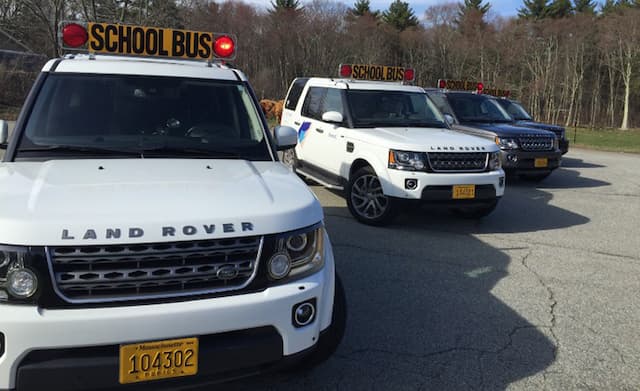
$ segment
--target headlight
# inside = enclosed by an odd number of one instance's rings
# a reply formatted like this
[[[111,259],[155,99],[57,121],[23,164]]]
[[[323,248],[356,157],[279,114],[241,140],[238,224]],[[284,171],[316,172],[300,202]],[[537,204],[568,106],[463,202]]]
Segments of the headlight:
[[[424,170],[426,166],[425,161],[425,153],[421,152],[414,152],[393,150],[389,150],[388,163],[388,167],[392,169],[404,170],[411,171],[416,171]]]
[[[10,247],[0,246],[0,301],[4,301],[12,299],[24,300],[34,296],[38,289],[38,281],[37,274],[27,265],[25,261],[28,256],[28,249],[19,247]]]
[[[501,168],[501,165],[500,152],[491,152],[489,156],[489,169],[492,170],[497,170]]]
[[[295,278],[300,278],[312,274],[321,269],[324,264],[324,230],[322,226],[317,225],[310,228],[281,236],[276,239],[276,251],[267,262],[267,270],[270,280],[279,281]]]
[[[501,149],[505,150],[518,149],[519,147],[517,142],[516,139],[512,138],[507,138],[495,137],[495,142],[500,148]]]

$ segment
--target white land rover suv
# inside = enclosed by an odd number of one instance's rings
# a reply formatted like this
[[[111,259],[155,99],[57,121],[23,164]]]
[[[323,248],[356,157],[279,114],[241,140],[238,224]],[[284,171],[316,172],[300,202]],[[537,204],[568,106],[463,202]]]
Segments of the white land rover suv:
[[[500,166],[499,149],[497,145],[483,139],[458,133],[449,129],[442,115],[428,98],[422,88],[389,82],[320,78],[298,78],[293,81],[285,101],[281,124],[296,128],[298,133],[297,148],[283,152],[283,162],[291,167],[299,174],[330,188],[344,190],[348,208],[355,218],[366,224],[379,225],[387,223],[407,201],[445,205],[468,217],[482,217],[493,211],[504,192],[505,175]],[[341,75],[350,74],[349,67],[341,65]]]
[[[324,360],[335,350],[343,334],[346,313],[343,289],[335,274],[334,259],[318,201],[300,179],[276,159],[276,151],[296,145],[296,130],[279,127],[272,138],[244,73],[216,62],[79,54],[49,61],[36,81],[7,144],[6,123],[0,122],[0,146],[7,150],[0,165],[0,390],[68,390],[133,388],[140,386],[175,389],[187,384],[217,382],[292,364],[310,366]],[[67,32],[110,43],[111,52],[127,52],[118,48],[126,39],[104,40],[103,32],[128,34],[120,29],[89,24],[63,28],[66,43],[78,43]],[[138,39],[164,36],[165,45],[180,31],[133,27],[143,32]],[[217,42],[217,36],[203,32],[199,43]],[[234,41],[225,36],[221,53],[229,53]]]

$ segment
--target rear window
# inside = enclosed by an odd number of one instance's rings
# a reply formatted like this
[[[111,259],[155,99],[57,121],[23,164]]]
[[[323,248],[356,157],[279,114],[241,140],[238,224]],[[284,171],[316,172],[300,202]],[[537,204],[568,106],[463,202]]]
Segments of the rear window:
[[[285,103],[285,109],[295,110],[296,107],[301,95],[304,88],[309,78],[302,78],[300,79],[296,79],[293,83],[291,87]]]

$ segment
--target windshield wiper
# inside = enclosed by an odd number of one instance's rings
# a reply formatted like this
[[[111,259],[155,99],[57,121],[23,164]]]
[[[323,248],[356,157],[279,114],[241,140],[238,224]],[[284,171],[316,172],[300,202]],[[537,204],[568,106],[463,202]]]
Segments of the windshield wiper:
[[[115,155],[123,155],[141,156],[141,151],[130,149],[123,149],[112,147],[105,147],[81,145],[48,145],[48,146],[21,148],[16,151],[19,152],[51,152],[74,153],[78,153],[94,155],[94,154]]]
[[[240,158],[241,155],[233,151],[225,151],[213,150],[205,148],[172,147],[170,146],[157,146],[159,147],[142,148],[140,152],[142,153],[144,157],[160,157],[165,155],[172,156],[183,156],[203,158],[215,158],[219,157],[232,158]]]

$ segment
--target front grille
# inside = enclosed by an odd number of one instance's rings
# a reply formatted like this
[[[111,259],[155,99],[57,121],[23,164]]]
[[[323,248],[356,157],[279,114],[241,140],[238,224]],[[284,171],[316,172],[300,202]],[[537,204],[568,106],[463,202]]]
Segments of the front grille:
[[[50,247],[48,251],[54,287],[63,299],[72,303],[88,303],[173,297],[220,292],[242,289],[252,281],[255,275],[262,245],[262,237],[238,238],[188,242],[72,247]]]
[[[434,172],[480,172],[486,169],[488,162],[488,153],[484,152],[467,152],[463,153],[453,152],[432,152],[427,154],[429,165]]]
[[[543,151],[552,150],[554,146],[554,137],[520,137],[519,142],[521,149],[525,151]]]

